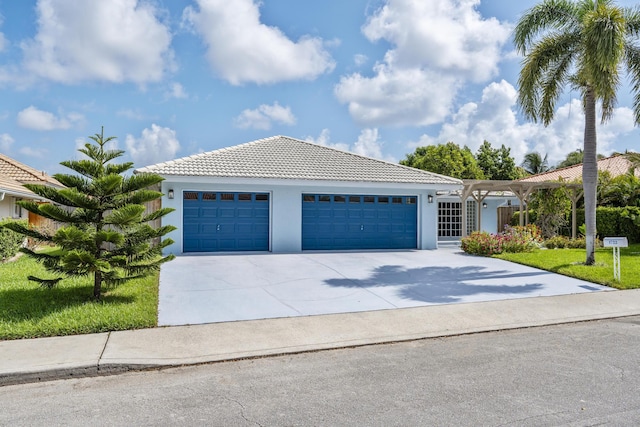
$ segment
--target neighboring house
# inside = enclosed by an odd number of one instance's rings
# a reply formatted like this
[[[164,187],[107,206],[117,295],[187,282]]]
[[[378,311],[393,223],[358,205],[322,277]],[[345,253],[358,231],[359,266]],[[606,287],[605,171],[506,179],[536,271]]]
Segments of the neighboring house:
[[[176,242],[167,248],[168,253],[238,251],[299,252],[305,250],[385,249],[436,249],[438,242],[438,217],[439,213],[437,195],[459,191],[462,187],[461,180],[358,155],[283,136],[276,136],[137,169],[135,173],[148,172],[159,174],[165,178],[162,184],[162,206],[174,208],[174,212],[163,218],[163,225],[175,225],[178,229],[168,235]]]
[[[21,219],[29,219],[30,224],[39,226],[44,218],[29,213],[16,204],[17,200],[27,199],[39,201],[46,201],[39,196],[35,194],[23,186],[23,184],[32,183],[43,184],[62,188],[62,184],[42,171],[37,170],[19,162],[5,155],[0,153],[0,219],[8,218]]]
[[[520,182],[535,182],[558,181],[571,182],[582,181],[582,164],[578,164],[571,166],[553,170],[521,179]],[[633,166],[631,162],[621,154],[617,154],[610,157],[604,158],[597,161],[598,172],[608,172],[612,178],[618,176],[626,174]],[[635,176],[640,178],[640,169],[634,169]]]

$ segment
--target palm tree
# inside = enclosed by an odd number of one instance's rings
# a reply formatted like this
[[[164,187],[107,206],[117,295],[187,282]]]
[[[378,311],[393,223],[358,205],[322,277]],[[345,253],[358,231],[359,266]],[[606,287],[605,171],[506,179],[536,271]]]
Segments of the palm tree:
[[[556,103],[567,84],[580,91],[585,115],[583,175],[586,233],[586,265],[595,264],[596,206],[597,170],[596,103],[600,102],[602,109],[601,124],[612,117],[616,103],[616,94],[620,85],[621,75],[624,66],[628,72],[634,97],[635,124],[640,124],[640,48],[634,44],[640,32],[640,12],[637,8],[631,9],[618,7],[612,0],[545,0],[525,12],[514,30],[514,41],[516,48],[524,57],[519,77],[519,103],[525,116],[535,122],[541,121],[546,127],[554,117]]]
[[[550,170],[547,159],[547,155],[544,156],[544,158],[537,152],[530,152],[525,155],[523,161],[521,165],[525,171],[529,174],[534,175],[549,171]]]

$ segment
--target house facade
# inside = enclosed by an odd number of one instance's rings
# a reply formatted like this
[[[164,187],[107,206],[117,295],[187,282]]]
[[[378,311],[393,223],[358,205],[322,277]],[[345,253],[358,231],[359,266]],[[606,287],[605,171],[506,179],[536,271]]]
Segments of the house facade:
[[[30,216],[28,212],[20,207],[16,202],[23,199],[41,201],[45,201],[40,197],[23,186],[28,183],[49,185],[57,187],[63,186],[55,179],[43,172],[30,167],[1,153],[0,154],[0,220],[9,218],[14,219],[29,219],[32,225],[38,225],[43,218],[40,217]]]
[[[167,236],[176,242],[165,249],[169,253],[223,252],[228,251],[270,251],[276,253],[288,253],[306,250],[397,249],[436,249],[438,242],[438,195],[459,191],[463,185],[460,180],[283,136],[268,138],[137,169],[136,173],[150,172],[164,176],[162,206],[174,208],[174,212],[163,218],[163,225],[175,225],[178,229]]]

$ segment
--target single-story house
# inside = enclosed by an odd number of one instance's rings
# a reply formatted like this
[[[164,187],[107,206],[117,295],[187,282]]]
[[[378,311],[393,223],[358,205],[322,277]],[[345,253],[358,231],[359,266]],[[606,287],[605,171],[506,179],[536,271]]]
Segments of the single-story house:
[[[176,210],[163,218],[163,225],[175,225],[178,229],[168,235],[176,242],[165,250],[169,253],[244,251],[299,252],[305,250],[392,249],[437,249],[439,236],[439,219],[453,217],[456,212],[438,203],[438,196],[459,192],[463,184],[461,180],[351,153],[284,136],[275,136],[239,145],[140,168],[135,173],[147,172],[159,174],[165,179],[161,186],[163,207],[170,207]]]
[[[18,205],[16,201],[24,199],[40,201],[45,201],[44,199],[24,187],[23,184],[31,183],[44,184],[62,188],[62,184],[50,176],[43,172],[30,167],[1,153],[0,154],[0,219],[10,218],[15,219],[28,219],[32,225],[39,225],[44,218],[29,213]]]

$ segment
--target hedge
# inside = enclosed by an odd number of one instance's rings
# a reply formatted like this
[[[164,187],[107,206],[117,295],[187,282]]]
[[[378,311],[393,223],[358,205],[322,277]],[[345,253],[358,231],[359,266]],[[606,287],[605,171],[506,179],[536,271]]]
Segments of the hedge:
[[[5,260],[11,258],[17,254],[24,240],[24,236],[23,236],[8,229],[3,227],[9,220],[0,221],[0,262]],[[26,226],[26,220],[25,223]]]
[[[628,238],[630,243],[640,243],[640,207],[629,206],[627,207],[598,207],[596,210],[596,215],[597,237],[601,239],[605,237],[623,236]],[[576,209],[576,221],[578,227],[585,223],[584,209]],[[537,213],[531,209],[529,212],[529,222],[534,223],[537,217]],[[511,220],[511,224],[515,225],[519,224],[519,212],[515,212]],[[571,231],[570,227],[562,230],[562,234],[570,235]],[[571,225],[571,212],[567,212],[567,221]]]

